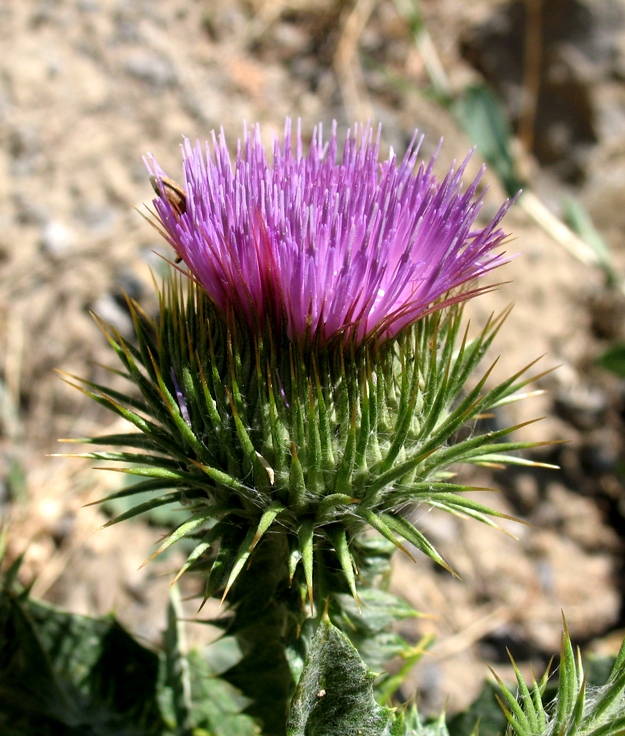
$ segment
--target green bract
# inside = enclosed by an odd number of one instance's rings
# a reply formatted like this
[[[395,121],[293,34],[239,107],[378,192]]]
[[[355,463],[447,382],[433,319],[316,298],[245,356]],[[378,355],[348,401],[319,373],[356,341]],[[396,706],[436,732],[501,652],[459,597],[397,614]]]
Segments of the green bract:
[[[263,538],[280,535],[288,546],[289,578],[295,587],[305,589],[309,602],[323,605],[325,586],[317,597],[317,583],[338,561],[350,591],[357,598],[358,546],[352,543],[368,525],[409,555],[413,546],[447,568],[447,563],[425,536],[406,518],[404,511],[411,504],[425,504],[490,523],[500,514],[468,498],[470,488],[450,480],[450,467],[458,463],[524,462],[506,453],[538,444],[508,440],[514,426],[481,433],[474,429],[466,439],[454,441],[459,430],[513,397],[528,381],[523,370],[494,389],[485,390],[486,375],[467,391],[466,384],[503,321],[493,319],[474,340],[461,331],[461,306],[430,313],[392,343],[351,352],[331,351],[303,354],[292,344],[275,344],[269,332],[255,341],[239,338],[236,324],[226,325],[199,287],[176,276],[162,289],[160,314],[155,320],[146,317],[131,303],[138,346],[129,345],[112,326],[102,325],[139,397],[83,381],[89,395],[128,420],[139,431],[84,440],[89,443],[134,448],[86,454],[88,458],[125,463],[124,472],[143,479],[105,500],[151,491],[155,497],[108,522],[115,523],[163,505],[181,504],[187,512],[184,521],[168,535],[155,555],[185,536],[198,540],[182,571],[209,561],[206,596],[227,594]]]

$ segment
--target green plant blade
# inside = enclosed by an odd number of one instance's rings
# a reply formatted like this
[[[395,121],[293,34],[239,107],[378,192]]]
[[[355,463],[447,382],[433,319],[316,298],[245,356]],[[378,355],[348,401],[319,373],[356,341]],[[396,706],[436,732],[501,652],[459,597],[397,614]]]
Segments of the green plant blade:
[[[344,635],[325,618],[320,624],[313,639],[307,659],[291,705],[287,727],[287,736],[328,736],[334,734],[345,736],[391,736],[391,709],[378,705],[373,698],[373,681],[375,676],[361,660],[355,648]]]

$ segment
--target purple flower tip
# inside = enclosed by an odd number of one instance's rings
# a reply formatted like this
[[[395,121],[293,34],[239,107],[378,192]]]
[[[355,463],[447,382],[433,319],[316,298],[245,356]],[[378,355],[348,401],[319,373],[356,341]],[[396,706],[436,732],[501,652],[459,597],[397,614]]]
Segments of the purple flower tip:
[[[258,126],[245,130],[233,163],[222,131],[203,146],[185,140],[182,146],[186,199],[172,199],[165,174],[151,157],[145,163],[160,185],[154,204],[168,240],[219,309],[226,315],[237,315],[255,331],[268,326],[301,343],[339,341],[359,343],[389,339],[436,307],[474,295],[479,288],[443,299],[450,292],[507,261],[503,254],[492,253],[507,235],[498,225],[510,204],[506,201],[490,224],[482,229],[473,228],[482,200],[476,193],[481,174],[465,189],[461,182],[469,157],[440,181],[433,174],[434,160],[416,165],[422,137],[415,136],[400,163],[393,152],[383,164],[378,161],[380,128],[375,136],[371,126],[358,126],[349,131],[340,157],[335,124],[328,142],[323,141],[321,124],[315,129],[308,153],[303,152],[300,125],[294,137],[287,119],[283,139],[274,138],[272,163],[268,161]]]

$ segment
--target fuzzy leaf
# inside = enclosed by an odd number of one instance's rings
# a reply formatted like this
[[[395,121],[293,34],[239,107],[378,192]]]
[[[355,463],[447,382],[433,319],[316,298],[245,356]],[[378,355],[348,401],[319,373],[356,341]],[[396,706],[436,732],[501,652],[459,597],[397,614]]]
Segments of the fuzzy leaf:
[[[287,736],[326,736],[333,734],[344,736],[390,736],[392,710],[378,705],[373,698],[373,681],[375,676],[361,660],[355,648],[343,634],[325,618],[320,623],[312,642],[306,662],[292,702],[287,725]]]
[[[69,457],[92,459],[99,461],[105,461],[129,463],[140,463],[147,466],[153,466],[157,468],[169,469],[173,471],[180,465],[176,460],[158,455],[138,453],[125,452],[101,452],[79,453],[64,454],[64,456]]]
[[[303,469],[294,443],[292,446],[292,455],[290,468],[289,487],[289,507],[293,509],[298,510],[305,506],[305,501],[307,488]]]
[[[182,655],[182,628],[175,596],[170,605],[168,627],[163,643],[164,653],[158,656],[135,641],[111,615],[98,619],[66,613],[54,607],[31,600],[18,586],[12,576],[5,575],[0,596],[0,731],[4,736],[48,736],[90,734],[94,736],[176,736],[211,733],[221,736],[253,736],[259,732],[252,719],[240,713],[246,703],[230,685],[217,677],[204,657],[193,651]]]
[[[334,488],[334,493],[347,495],[351,492],[353,471],[356,446],[356,406],[354,405],[348,433],[345,441],[342,460],[336,472],[336,476]]]
[[[338,507],[350,504],[357,503],[357,499],[352,498],[344,494],[338,493],[328,495],[322,499],[317,506],[316,517],[317,523],[327,522],[332,517],[332,513]]]
[[[208,598],[214,595],[225,581],[225,576],[229,573],[236,558],[237,550],[239,545],[238,532],[241,531],[224,521],[219,523],[214,529],[222,531],[221,543],[206,580],[205,591],[202,606]]]
[[[560,731],[567,725],[574,707],[578,688],[578,669],[575,655],[565,622],[565,629],[562,635],[561,659],[558,690],[557,707],[555,717],[556,730]]]
[[[456,515],[472,518],[495,528],[500,528],[498,524],[488,517],[494,517],[522,523],[521,521],[507,514],[497,511],[471,499],[453,494],[439,493],[424,497],[424,502],[431,506],[445,510]]]
[[[137,449],[152,450],[154,447],[153,443],[149,437],[142,433],[119,433],[107,435],[101,435],[96,437],[66,438],[60,439],[59,442],[78,444],[86,444],[127,447],[132,447]]]

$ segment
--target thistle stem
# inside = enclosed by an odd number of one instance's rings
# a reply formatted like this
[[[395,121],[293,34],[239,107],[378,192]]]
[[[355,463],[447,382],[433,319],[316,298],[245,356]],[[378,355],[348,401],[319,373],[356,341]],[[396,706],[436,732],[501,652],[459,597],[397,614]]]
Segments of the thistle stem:
[[[250,565],[241,583],[237,582],[228,595],[233,619],[225,633],[236,638],[243,658],[223,676],[253,701],[245,710],[261,722],[264,736],[285,736],[289,704],[296,684],[287,653],[291,649],[298,651],[302,646],[297,639],[307,614],[297,587],[290,587],[287,562],[289,550],[286,533],[277,530],[266,535],[252,555]]]

